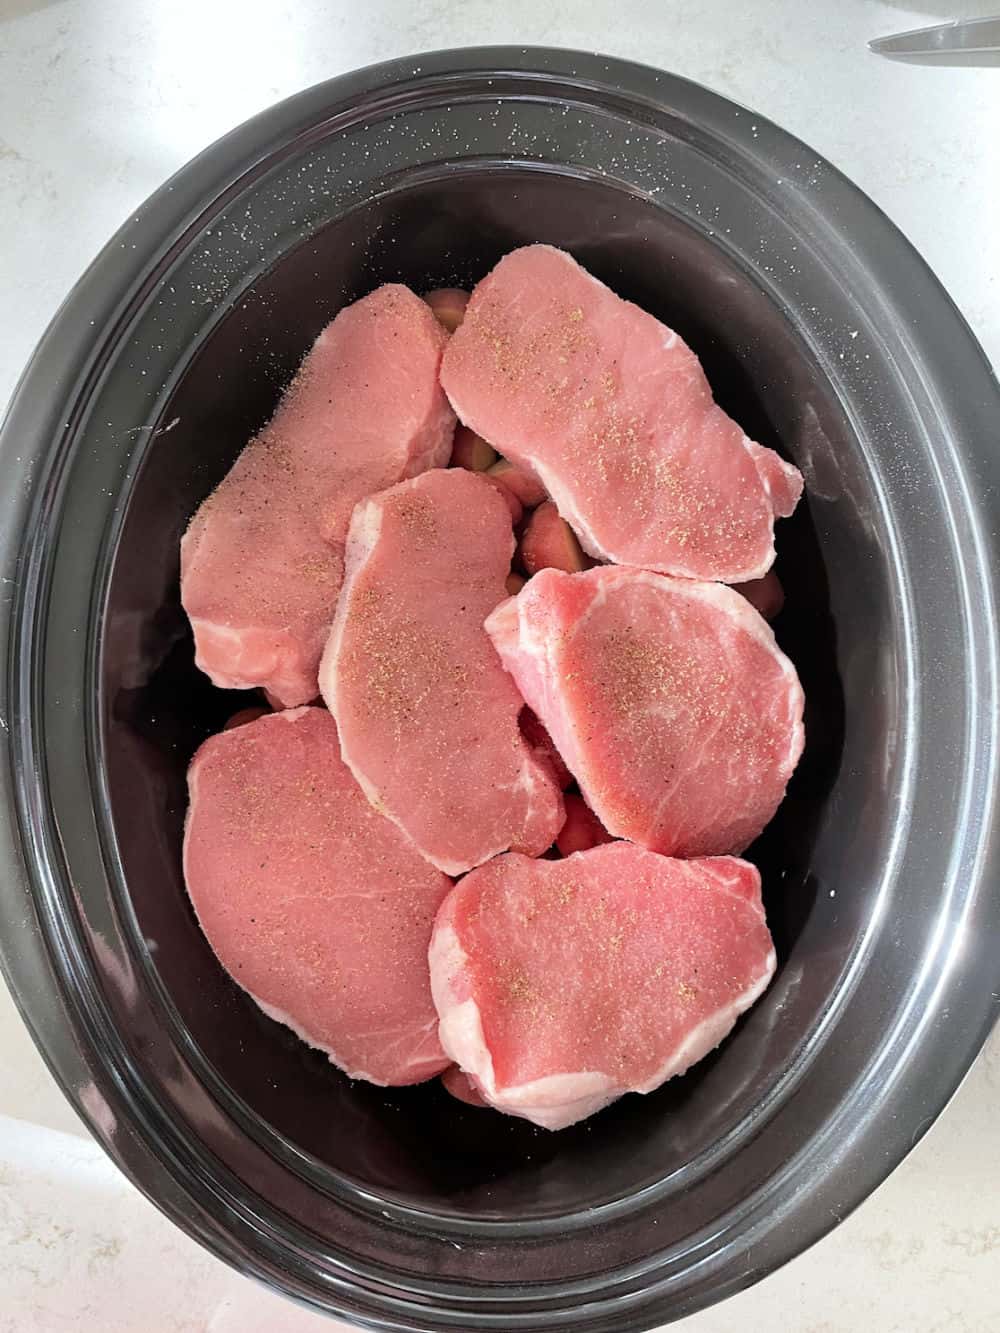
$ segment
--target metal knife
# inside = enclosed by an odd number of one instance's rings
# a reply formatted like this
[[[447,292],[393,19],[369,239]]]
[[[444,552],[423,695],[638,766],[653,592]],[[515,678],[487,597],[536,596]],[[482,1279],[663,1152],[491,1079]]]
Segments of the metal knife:
[[[872,40],[868,44],[870,51],[892,58],[925,57],[986,54],[1000,52],[1000,15],[976,19],[954,20],[942,24],[909,31]]]

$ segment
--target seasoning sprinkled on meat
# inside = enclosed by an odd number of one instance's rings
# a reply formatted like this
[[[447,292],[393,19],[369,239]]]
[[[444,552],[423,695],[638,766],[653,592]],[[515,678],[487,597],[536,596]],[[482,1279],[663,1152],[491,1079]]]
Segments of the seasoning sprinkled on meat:
[[[735,582],[761,577],[774,559],[773,521],[792,512],[801,492],[801,475],[772,451],[752,442],[715,402],[696,356],[676,333],[593,278],[565,252],[535,244],[510,252],[474,290],[463,321],[444,354],[441,380],[460,419],[514,464],[534,474],[592,557],[681,576]]]
[[[448,461],[455,420],[438,382],[438,368],[446,334],[426,304],[404,287],[390,284],[343,310],[318,338],[270,422],[244,450],[225,479],[197,512],[182,542],[182,599],[194,630],[198,665],[222,688],[264,687],[287,708],[317,698],[317,670],[340,588],[347,531],[354,505],[367,495]]]
[[[393,824],[371,808],[341,759],[335,722],[324,708],[303,708],[265,716],[211,738],[198,751],[189,770],[190,803],[184,846],[184,872],[189,893],[205,936],[226,970],[269,1016],[286,1025],[352,1076],[388,1086],[430,1079],[449,1064],[438,1042],[436,1016],[430,995],[427,950],[435,914],[451,886],[448,878],[428,865]]]
[[[345,582],[319,676],[323,695],[337,721],[344,758],[371,801],[396,822],[429,861],[449,874],[459,874],[509,848],[539,854],[553,843],[565,816],[553,766],[524,739],[517,720],[524,703],[482,626],[488,614],[503,600],[514,542],[509,511],[496,489],[477,473],[455,468],[434,471],[386,490],[357,506],[349,533]]]
[[[648,1092],[681,1073],[714,1048],[764,990],[774,970],[775,957],[761,902],[759,874],[750,864],[729,857],[679,861],[621,842],[585,850],[557,862],[506,854],[470,873],[452,890],[438,914],[430,950],[432,990],[441,1021],[441,1043],[488,1105],[551,1129],[562,1128],[595,1112],[627,1091]]]
[[[703,856],[742,851],[762,830],[775,812],[803,748],[803,694],[793,665],[779,650],[769,627],[744,598],[730,588],[630,569],[603,567],[572,575],[547,568],[488,617],[487,630],[527,702],[544,725],[590,806],[608,832],[670,855]]]

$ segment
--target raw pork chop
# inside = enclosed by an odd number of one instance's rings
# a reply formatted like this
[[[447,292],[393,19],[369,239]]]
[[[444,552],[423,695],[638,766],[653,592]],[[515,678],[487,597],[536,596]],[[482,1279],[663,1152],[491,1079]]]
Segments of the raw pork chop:
[[[646,571],[603,567],[572,575],[548,568],[533,577],[519,594],[496,609],[485,625],[530,707],[542,721],[589,804],[609,832],[669,855],[702,856],[741,851],[761,832],[780,802],[803,747],[803,694],[793,665],[778,649],[771,629],[742,596],[724,585],[673,579]]]
[[[432,990],[441,1020],[441,1043],[491,1106],[558,1130],[591,1114],[627,1091],[648,1092],[685,1070],[715,1047],[767,986],[776,961],[761,902],[759,874],[752,865],[730,857],[680,862],[625,843],[614,843],[551,862],[507,854],[474,871],[452,890],[438,915],[430,950]]]
[[[318,338],[269,424],[244,450],[227,476],[196,514],[181,544],[182,600],[194,629],[197,664],[220,686],[230,688],[266,687],[285,707],[309,702],[318,695],[317,671],[341,581],[346,534],[354,504],[371,493],[447,461],[455,420],[437,380],[439,360],[447,336],[427,305],[402,285],[387,285],[342,311]]]
[[[774,558],[773,519],[791,514],[802,490],[801,475],[772,452],[752,442],[715,402],[697,358],[676,333],[593,278],[565,252],[537,244],[511,252],[475,289],[465,316],[442,358],[442,381],[459,418],[513,462],[535,473],[590,556],[682,576],[735,582],[763,576]]]
[[[304,708],[267,716],[209,739],[198,751],[189,770],[190,802],[184,848],[185,880],[202,929],[225,969],[265,1012],[323,1051],[352,1077],[387,1085],[410,1084],[430,1078],[450,1064],[440,1048],[429,984],[427,950],[435,914],[450,887],[449,880],[426,863],[388,820],[371,808],[340,758],[335,722],[323,708]]]
[[[551,767],[525,742],[517,722],[523,702],[482,627],[486,617],[506,595],[505,583],[514,544],[509,513],[496,489],[474,472],[449,468],[398,485],[358,505],[350,527],[344,585],[320,674],[322,693],[337,721],[344,759],[373,804],[395,821],[433,865],[454,876],[509,848],[537,855],[552,844],[564,818],[561,794]]]

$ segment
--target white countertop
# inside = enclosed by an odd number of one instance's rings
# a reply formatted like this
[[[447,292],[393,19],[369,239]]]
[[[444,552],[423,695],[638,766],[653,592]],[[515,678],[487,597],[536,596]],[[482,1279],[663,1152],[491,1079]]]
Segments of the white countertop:
[[[867,38],[957,16],[1000,12],[1000,0],[897,4],[853,0],[509,0],[0,0],[0,404],[5,402],[38,336],[82,268],[135,206],[209,141],[275,100],[331,75],[381,59],[439,47],[508,42],[596,48],[682,73],[748,105],[805,139],[863,187],[903,229],[942,278],[996,365],[1000,365],[1000,68],[936,68],[890,63],[867,54]],[[0,984],[0,1333],[321,1333],[336,1326],[257,1289],[187,1241],[123,1180],[89,1139],[50,1078]],[[677,1326],[689,1333],[769,1333],[776,1326],[800,1333],[997,1333],[1000,1318],[1000,1031],[943,1117],[886,1184],[831,1236],[758,1286]]]

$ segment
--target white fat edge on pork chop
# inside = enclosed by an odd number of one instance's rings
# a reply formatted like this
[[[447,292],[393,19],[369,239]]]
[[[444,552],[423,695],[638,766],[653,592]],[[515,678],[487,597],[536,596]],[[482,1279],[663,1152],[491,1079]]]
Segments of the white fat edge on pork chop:
[[[516,654],[536,664],[533,674],[537,695],[533,709],[540,718],[544,716],[550,719],[545,725],[557,752],[571,773],[576,777],[585,766],[571,727],[566,724],[565,711],[553,697],[560,674],[554,656],[556,647],[555,636],[535,633],[532,624],[520,615],[519,600],[516,596],[505,600],[486,619],[484,627],[496,647],[505,669],[513,676],[510,665],[499,648],[501,642],[508,646],[508,651],[512,657]],[[605,592],[601,588],[596,596],[603,601]]]
[[[485,1038],[479,1006],[472,997],[456,1002],[452,993],[451,978],[462,975],[468,959],[453,928],[449,925],[435,929],[429,952],[432,994],[439,1017],[439,1041],[446,1054],[473,1080],[484,1099],[494,1108],[553,1130],[563,1128],[595,1113],[622,1094],[622,1089],[605,1074],[592,1070],[548,1076],[498,1093],[492,1056]]]
[[[332,624],[320,664],[318,678],[321,696],[324,700],[336,697],[338,679],[337,666],[348,616],[348,603],[352,585],[373,551],[380,535],[383,510],[372,497],[360,502],[353,511],[345,547],[344,573]],[[391,820],[405,835],[405,831],[386,809],[377,789],[356,765],[338,728],[338,739],[342,761],[347,765],[369,803],[378,813]]]

